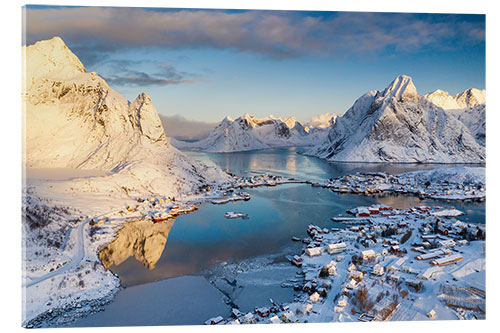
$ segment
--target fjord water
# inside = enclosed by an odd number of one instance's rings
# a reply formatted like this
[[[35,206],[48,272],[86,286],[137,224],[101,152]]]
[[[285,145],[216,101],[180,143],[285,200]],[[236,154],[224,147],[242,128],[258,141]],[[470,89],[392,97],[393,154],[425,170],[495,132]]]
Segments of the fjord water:
[[[117,262],[108,262],[110,269],[119,276],[126,289],[120,291],[113,302],[106,306],[105,310],[74,322],[71,326],[112,326],[201,324],[207,319],[218,315],[229,316],[232,307],[224,303],[225,296],[206,280],[208,267],[220,267],[219,274],[225,275],[224,262],[238,262],[272,254],[291,255],[300,253],[303,243],[291,241],[291,236],[306,237],[306,226],[311,223],[328,228],[346,226],[330,221],[331,217],[345,213],[346,209],[380,202],[398,208],[406,208],[418,205],[450,205],[468,213],[461,220],[476,223],[485,223],[485,202],[447,202],[419,199],[415,196],[391,195],[380,197],[335,193],[329,190],[304,184],[289,184],[272,187],[262,187],[244,190],[251,194],[251,200],[221,205],[202,204],[199,210],[189,214],[180,216],[170,225],[157,229],[154,224],[141,223],[125,225],[118,236],[124,238],[112,250],[129,254],[128,259]],[[330,163],[319,159],[298,154],[295,148],[224,154],[216,154],[188,152],[190,156],[207,164],[218,166],[239,176],[266,173],[277,174],[304,180],[320,180],[363,171],[380,171],[395,173],[453,166],[447,165],[376,164],[352,163]],[[294,267],[284,262],[280,264],[267,266],[261,271],[238,276],[239,298],[231,298],[242,311],[251,311],[253,307],[269,305],[268,299],[272,298],[280,302],[293,301],[293,289],[280,287],[280,282],[294,275]],[[249,219],[227,219],[223,216],[228,210],[248,213]],[[254,281],[266,281],[265,285],[260,282],[245,284],[244,279]],[[292,270],[285,274],[284,269]]]
[[[413,196],[391,195],[380,197],[336,193],[329,190],[304,184],[289,184],[273,187],[262,187],[244,190],[251,194],[251,200],[222,205],[202,204],[198,211],[178,217],[173,224],[161,256],[152,270],[132,256],[117,265],[111,265],[111,270],[117,274],[125,285],[130,286],[196,273],[215,264],[226,261],[236,261],[284,250],[292,245],[291,236],[306,237],[305,229],[309,223],[329,228],[335,227],[342,228],[343,224],[333,223],[330,218],[339,214],[343,214],[347,209],[362,205],[368,205],[380,202],[399,208],[406,208],[422,204],[451,205],[469,213],[461,220],[477,223],[484,223],[484,203],[442,202],[431,200],[421,200]],[[266,173],[278,174],[304,180],[317,180],[331,178],[362,171],[380,171],[395,173],[450,166],[446,165],[331,163],[319,159],[298,154],[295,148],[222,154],[187,152],[190,156],[207,164],[217,165],[222,168],[238,175],[246,175]],[[228,211],[236,211],[248,214],[250,219],[225,219],[224,214]],[[123,237],[132,237],[128,234]]]

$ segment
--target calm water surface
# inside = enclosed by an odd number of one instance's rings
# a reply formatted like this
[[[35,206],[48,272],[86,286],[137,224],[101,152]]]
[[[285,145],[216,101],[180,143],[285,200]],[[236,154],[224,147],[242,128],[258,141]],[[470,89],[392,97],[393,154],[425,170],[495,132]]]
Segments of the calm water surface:
[[[335,193],[328,190],[303,184],[290,184],[274,187],[249,189],[252,199],[248,201],[221,205],[203,204],[197,212],[178,217],[168,232],[166,244],[161,241],[159,246],[164,246],[160,257],[151,270],[133,256],[124,261],[110,267],[113,272],[117,273],[125,285],[130,286],[196,273],[222,261],[236,261],[261,255],[281,251],[293,251],[291,236],[306,237],[305,230],[308,224],[313,223],[323,227],[344,227],[331,221],[330,217],[344,213],[348,208],[380,202],[399,208],[405,208],[420,204],[451,205],[468,213],[462,220],[477,223],[485,223],[485,203],[438,202],[431,200],[421,200],[412,196],[396,196],[374,197]],[[239,175],[267,173],[278,174],[306,180],[317,180],[331,178],[361,171],[380,171],[395,173],[451,166],[445,165],[330,163],[319,159],[298,154],[296,148],[225,154],[216,154],[189,152],[188,155],[209,165],[215,165]],[[249,220],[236,219],[232,220],[223,218],[226,211],[237,211],[249,214]]]

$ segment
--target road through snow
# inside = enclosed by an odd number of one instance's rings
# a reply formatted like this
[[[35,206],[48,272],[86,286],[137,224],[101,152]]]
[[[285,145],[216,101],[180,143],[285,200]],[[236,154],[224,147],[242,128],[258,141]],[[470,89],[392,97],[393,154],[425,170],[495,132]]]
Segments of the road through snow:
[[[84,234],[85,226],[89,223],[85,221],[79,224],[77,228],[71,232],[77,232],[76,244],[75,245],[77,250],[73,257],[70,260],[70,261],[61,267],[41,277],[35,278],[31,278],[28,276],[25,277],[31,281],[22,286],[28,288],[39,283],[76,267],[80,264],[83,259],[85,255],[85,249]]]

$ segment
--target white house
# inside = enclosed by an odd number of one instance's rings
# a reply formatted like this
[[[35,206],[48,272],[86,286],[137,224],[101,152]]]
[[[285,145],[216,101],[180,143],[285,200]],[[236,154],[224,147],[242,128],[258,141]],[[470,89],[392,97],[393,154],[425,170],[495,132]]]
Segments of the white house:
[[[358,285],[356,281],[353,279],[352,279],[346,284],[346,288],[350,289],[354,289],[357,288],[357,284]]]
[[[245,323],[251,323],[255,322],[254,315],[250,312],[247,313],[247,314],[242,317],[242,321]]]
[[[455,246],[457,244],[451,239],[447,239],[445,240],[440,240],[439,243],[442,247],[446,247],[450,248]]]
[[[438,266],[434,266],[436,267],[431,267],[429,268],[421,274],[416,277],[420,279],[429,280],[432,276],[432,275],[437,273],[442,272],[442,268]]]
[[[361,281],[363,278],[363,273],[359,271],[355,270],[353,271],[351,271],[349,277],[351,279],[353,279],[357,281]]]
[[[290,323],[298,322],[298,320],[297,318],[292,311],[287,311],[281,315],[281,320],[286,323]]]
[[[310,297],[310,300],[315,303],[319,301],[320,300],[320,296],[318,292],[313,293]]]
[[[342,251],[346,250],[347,247],[345,243],[343,242],[339,243],[336,243],[330,244],[326,246],[326,250],[327,250],[329,254],[333,254],[342,252]]]
[[[331,262],[324,267],[327,269],[328,273],[329,276],[333,276],[336,275],[336,262],[334,261],[329,261]]]
[[[310,312],[313,308],[313,305],[310,303],[305,303],[307,304],[303,304],[302,308],[303,306],[303,308],[306,312]]]
[[[371,258],[375,258],[376,256],[376,254],[374,250],[373,249],[369,249],[369,250],[362,251],[361,253],[363,260],[369,259]]]
[[[305,253],[307,255],[310,257],[318,256],[321,255],[322,251],[322,248],[320,247],[317,247],[313,248],[306,248]]]
[[[380,264],[376,264],[373,268],[372,274],[379,276],[383,275],[384,273],[384,269]]]
[[[347,306],[348,302],[348,300],[346,296],[342,296],[338,301],[336,306],[343,307]]]

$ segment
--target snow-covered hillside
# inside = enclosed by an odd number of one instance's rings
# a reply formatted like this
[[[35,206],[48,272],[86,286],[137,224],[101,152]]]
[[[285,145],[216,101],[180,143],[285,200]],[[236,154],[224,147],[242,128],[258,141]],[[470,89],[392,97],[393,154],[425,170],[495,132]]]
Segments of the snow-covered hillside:
[[[483,95],[471,90],[457,96],[453,101],[446,97],[436,95],[432,98],[428,96],[419,96],[411,78],[404,75],[397,77],[384,91],[371,91],[361,96],[345,114],[337,119],[328,136],[323,143],[310,149],[307,154],[335,161],[370,162],[467,163],[480,163],[485,161],[485,148],[476,139],[473,130],[476,123],[473,119],[468,125],[465,116],[457,117],[448,110],[444,110],[441,106],[449,107],[455,103],[459,106],[476,108],[480,107],[484,101]]]
[[[132,103],[112,89],[108,85],[98,74],[86,72],[84,66],[58,36],[50,40],[42,41],[23,48],[25,59],[25,85],[24,89],[25,125],[24,159],[27,168],[67,168],[107,170],[113,172],[111,176],[86,179],[83,185],[91,187],[97,191],[102,184],[102,190],[111,191],[113,187],[124,187],[144,191],[171,195],[190,190],[194,187],[206,182],[214,182],[226,179],[226,175],[220,170],[212,170],[188,158],[170,145],[157,112],[148,95],[142,92]]]
[[[227,116],[215,128],[206,139],[191,143],[184,142],[172,139],[172,144],[178,148],[183,149],[212,152],[230,152],[254,150],[276,147],[309,146],[316,144],[323,141],[328,133],[328,129],[335,121],[336,115],[327,113],[313,118],[310,123],[304,124],[297,121],[295,117],[277,118],[272,115],[262,119],[258,119],[245,113],[244,115],[234,120]]]

